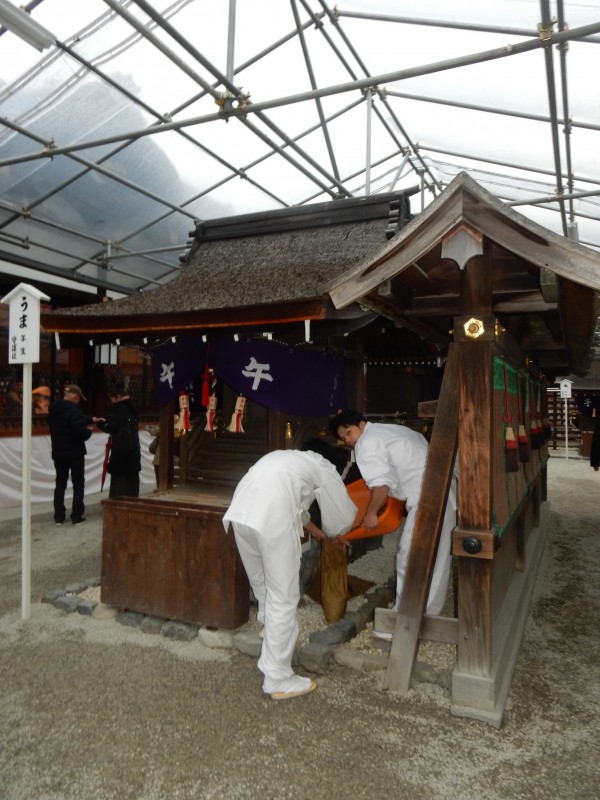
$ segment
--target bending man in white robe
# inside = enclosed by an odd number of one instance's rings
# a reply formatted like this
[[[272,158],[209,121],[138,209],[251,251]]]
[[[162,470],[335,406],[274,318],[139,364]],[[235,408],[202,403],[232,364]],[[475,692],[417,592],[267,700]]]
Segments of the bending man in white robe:
[[[357,512],[335,467],[321,455],[311,451],[279,450],[265,455],[251,468],[238,485],[223,521],[226,529],[232,524],[237,546],[258,605],[257,621],[264,623],[262,652],[257,665],[264,675],[263,691],[276,699],[285,699],[305,694],[317,687],[314,681],[294,674],[291,665],[298,629],[296,610],[300,598],[299,573],[301,558],[301,538],[304,527],[315,539],[340,538],[340,546],[347,544],[340,536],[351,528]],[[316,499],[321,512],[321,529],[311,522],[308,509]]]
[[[388,495],[404,502],[407,516],[401,537],[396,562],[397,583],[395,610],[399,608],[400,598],[402,593],[428,451],[428,443],[422,435],[405,426],[368,422],[360,412],[350,410],[338,413],[330,422],[330,430],[349,447],[354,449],[357,464],[363,478],[372,492],[363,523],[368,530],[377,527],[377,512],[383,505]],[[425,613],[432,615],[440,615],[447,593],[451,561],[451,533],[456,524],[456,480],[454,477],[449,494]]]

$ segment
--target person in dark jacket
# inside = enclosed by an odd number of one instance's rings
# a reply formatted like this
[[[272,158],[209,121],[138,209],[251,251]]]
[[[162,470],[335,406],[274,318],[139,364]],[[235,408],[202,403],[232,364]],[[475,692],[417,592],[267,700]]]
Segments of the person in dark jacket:
[[[129,396],[125,392],[124,385],[117,385],[111,393],[110,398],[114,410],[109,419],[99,418],[94,421],[99,428],[111,436],[110,452],[107,470],[111,477],[109,494],[110,498],[122,496],[139,497],[141,462],[140,444],[138,430],[139,415]]]
[[[595,425],[591,448],[590,459],[590,466],[597,472],[600,468],[600,417],[598,417]]]
[[[49,424],[53,457],[56,473],[56,481],[54,495],[54,517],[56,525],[61,525],[66,519],[65,493],[70,473],[73,488],[73,496],[71,518],[73,524],[79,524],[85,521],[85,512],[84,499],[86,442],[92,434],[91,425],[93,418],[85,414],[78,406],[81,400],[85,400],[82,390],[76,385],[71,384],[64,387],[62,399],[57,399],[51,403],[49,411]]]

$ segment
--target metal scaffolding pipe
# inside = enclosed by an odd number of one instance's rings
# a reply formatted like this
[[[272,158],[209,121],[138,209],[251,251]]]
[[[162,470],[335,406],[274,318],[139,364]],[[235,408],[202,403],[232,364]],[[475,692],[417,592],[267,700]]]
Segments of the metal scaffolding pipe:
[[[133,257],[151,255],[156,253],[169,252],[178,252],[187,248],[189,245],[187,243],[179,245],[159,247],[145,250],[135,251],[128,251],[120,253],[111,252],[110,256],[106,258],[111,262],[117,259],[121,259]],[[120,246],[120,242],[116,246]]]
[[[583,191],[578,191],[560,195],[550,195],[538,197],[520,201],[513,201],[508,203],[509,206],[530,205],[536,205],[544,203],[559,202],[562,200],[568,200],[581,199],[589,197],[595,197],[600,196],[600,188],[599,190]]]
[[[476,104],[449,100],[450,99],[432,97],[413,93],[401,92],[394,90],[386,89],[387,96],[435,104],[443,105],[456,108],[506,116],[545,123],[549,123],[551,119],[547,116],[513,110],[509,110]],[[578,128],[596,131],[600,131],[600,125],[584,122],[580,122],[569,120],[568,123],[572,128]],[[566,124],[564,117],[558,120],[559,124]]]
[[[317,88],[317,85],[309,53],[305,39],[295,0],[290,0],[298,36],[301,46],[310,82],[313,89]],[[339,172],[323,109],[320,97],[315,102],[325,142],[335,179],[339,182]]]
[[[538,173],[550,176],[555,176],[554,170],[549,170],[537,167],[532,167],[520,164],[493,159],[479,155],[475,155],[447,149],[439,148],[423,143],[419,143],[420,150],[476,161],[498,165],[525,171]],[[578,181],[593,184],[600,184],[600,180],[578,176],[574,176]]]
[[[69,55],[74,58],[108,84],[156,118],[159,123],[170,121],[177,112],[173,110],[165,114],[159,112],[128,91],[122,86],[64,44],[56,43]],[[231,179],[238,177],[245,177],[251,184],[283,206],[288,205],[282,200],[256,181],[243,174],[241,170],[207,147],[184,130],[179,129],[175,132],[198,149],[202,151],[226,168],[232,172]],[[110,153],[102,157],[97,163],[102,163],[130,145],[132,141],[124,141]],[[206,95],[204,92],[190,100],[189,105],[200,97]],[[152,134],[152,125],[149,130]],[[188,204],[184,203],[183,207]]]
[[[522,28],[463,23],[446,20],[432,20],[402,16],[378,14],[372,14],[365,12],[346,11],[336,7],[336,13],[338,17],[343,17],[368,20],[443,28],[476,32],[482,32],[515,36],[532,37],[537,36],[537,31],[527,28]],[[584,41],[599,43],[600,39],[589,38]]]
[[[185,206],[207,195],[234,179],[238,175],[234,174],[220,180],[195,195],[186,201]],[[127,237],[120,240],[123,242],[142,232],[153,225],[167,218],[171,212],[153,220],[146,225],[134,231]],[[326,120],[330,121],[352,109],[363,102],[362,97],[349,105],[329,116]],[[288,207],[288,204],[274,195],[247,176],[246,179],[251,183],[271,197],[282,207]],[[259,157],[245,166],[243,169],[247,170],[272,157],[273,153],[269,152]],[[301,133],[295,138],[299,140],[318,129],[320,125],[316,124]]]
[[[365,74],[369,76],[369,71],[345,33],[342,29],[337,18],[325,4],[323,0],[319,0],[321,6],[327,14],[331,22]],[[417,153],[417,149],[392,109],[387,102],[384,95],[380,94],[382,101],[397,127],[413,151]],[[441,188],[433,174],[429,172],[427,165],[423,163],[423,167],[428,173],[433,183],[437,188]],[[366,90],[377,87],[373,84],[372,86],[367,86],[359,87]]]
[[[549,0],[540,0],[542,19],[540,23],[540,33],[542,40],[546,45],[544,49],[549,105],[551,121],[551,132],[557,184],[557,193],[560,199],[564,195],[562,180],[562,173],[559,140],[555,81],[552,49],[548,44],[553,24],[550,13]],[[564,236],[568,236],[568,228],[564,200],[558,199]]]
[[[337,57],[352,79],[356,79],[356,74],[333,40],[327,32],[321,20],[325,13],[324,11],[317,13],[313,12],[307,4],[306,0],[301,0],[303,6],[313,22],[315,27],[327,43],[333,52]],[[385,129],[392,140],[401,152],[406,149],[400,141],[385,117],[381,112],[375,103],[373,109],[380,123]],[[388,103],[383,103],[386,108]]]
[[[234,76],[256,63],[266,55],[270,54],[286,43],[295,38],[297,31],[293,30],[263,50],[256,54],[234,69]],[[206,95],[206,92],[199,92],[171,111],[169,116],[174,116],[178,114],[190,105],[195,103]],[[312,24],[318,25],[320,20],[324,15],[323,11],[315,15],[317,21],[313,22]],[[302,25],[303,30],[309,27],[311,27],[311,22],[307,22]],[[215,89],[220,85],[220,81],[215,81],[212,85]]]
[[[101,166],[99,163],[90,161],[78,155],[70,154],[70,158],[86,167],[82,174],[86,174],[89,171],[95,171],[128,188],[178,212],[193,218],[191,214],[180,207],[172,203],[156,194]],[[2,121],[5,126],[29,138],[38,139],[35,135],[31,133],[26,129],[2,117]]]
[[[18,246],[24,249],[29,249],[32,247],[37,247],[47,252],[52,253],[68,258],[79,261],[84,263],[73,267],[64,269],[67,274],[61,273],[64,277],[71,278],[86,264],[99,268],[103,267],[97,260],[80,256],[76,256],[63,250],[36,241],[27,237],[21,239],[20,243],[15,242],[13,246]],[[158,285],[163,285],[159,282],[144,276],[140,276],[132,275],[131,271],[126,271],[111,267],[111,271],[118,273],[143,283],[152,283]],[[39,264],[36,268],[40,269]]]
[[[334,85],[317,90],[305,92],[258,103],[251,103],[244,109],[248,113],[279,107],[302,101],[311,100],[317,97],[331,96],[348,91],[376,88],[380,85],[450,70],[464,66],[468,66],[518,55],[547,46],[538,38],[523,42],[455,58],[372,76],[347,83]],[[563,32],[551,34],[548,46],[557,45],[563,42],[577,40],[592,33],[600,32],[600,21]]]
[[[138,6],[182,47],[219,80],[230,95],[242,105],[243,113],[234,115],[257,136],[307,177],[327,192],[333,194],[314,174],[305,169],[269,137],[247,119],[246,109],[247,97],[242,94],[238,88],[207,59],[184,37],[144,0],[131,0]],[[154,44],[207,91],[217,102],[221,101],[222,95],[206,82],[147,30],[114,0],[104,0],[134,27]],[[316,161],[309,154],[302,150],[276,125],[260,110],[260,109],[256,111],[257,117],[318,172],[337,187],[338,191],[347,196],[347,190]]]
[[[409,156],[407,153],[403,158],[401,163],[396,170],[396,174],[390,183],[390,191],[394,190],[396,184],[401,177],[404,169],[409,160]]]
[[[84,275],[78,275],[74,278],[71,271],[67,273],[65,269],[46,264],[41,265],[37,262],[21,254],[17,255],[13,253],[0,250],[0,259],[10,263],[36,270],[45,274],[71,280],[75,280],[79,283],[84,285],[121,293],[126,295],[131,294],[138,290],[128,288],[120,287],[113,283],[99,279],[94,279]]]
[[[227,56],[226,73],[228,80],[233,81],[234,75],[234,62],[235,42],[236,24],[235,26],[236,14],[236,0],[229,0],[228,32],[227,49]]]
[[[543,46],[540,40],[533,40],[519,44],[458,58],[361,79],[348,83],[335,85],[253,104],[249,103],[244,109],[245,114],[283,106],[320,97],[331,96],[342,93],[376,87],[380,84],[398,81],[451,69],[515,55],[537,49]],[[127,139],[135,139],[201,124],[219,119],[221,115],[211,114],[153,126],[149,129],[134,131],[54,149],[50,152],[25,154],[19,158],[2,160],[0,166],[8,165],[93,148]],[[600,31],[600,22],[552,35],[550,44],[557,44],[579,38],[591,32]],[[114,0],[104,0],[109,3]]]
[[[565,154],[567,166],[567,184],[569,195],[574,189],[572,171],[571,144],[571,128],[569,111],[568,94],[567,65],[566,56],[568,49],[568,44],[564,43],[559,46],[563,109],[563,128],[565,147]],[[565,30],[566,26],[564,18],[563,0],[558,0],[557,4],[559,32]],[[573,221],[573,213],[574,209],[572,199],[569,202],[569,212],[570,220]]]
[[[365,165],[365,195],[369,197],[371,189],[370,181],[371,159],[371,144],[372,112],[373,100],[371,91],[367,91],[366,116],[366,142]]]

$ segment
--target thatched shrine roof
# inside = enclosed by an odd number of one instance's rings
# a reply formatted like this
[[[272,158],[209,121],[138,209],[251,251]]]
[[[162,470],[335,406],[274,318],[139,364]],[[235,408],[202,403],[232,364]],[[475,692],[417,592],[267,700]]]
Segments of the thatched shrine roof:
[[[235,324],[264,324],[298,320],[366,316],[357,309],[340,313],[336,311],[323,287],[334,279],[342,276],[382,246],[409,214],[408,194],[414,190],[364,198],[354,198],[300,207],[200,222],[193,234],[193,242],[178,277],[164,286],[112,301],[59,310],[43,317],[45,329],[82,334],[175,332],[220,328]]]
[[[590,366],[600,287],[600,253],[548,230],[508,207],[462,172],[421,214],[410,217],[408,192],[342,200],[289,209],[200,222],[179,276],[167,285],[118,300],[48,313],[41,318],[46,330],[84,335],[169,335],[188,332],[202,333],[239,326],[251,331],[281,331],[310,319],[328,336],[358,328],[379,317],[414,332],[442,355],[452,338],[454,319],[461,314],[461,278],[466,262],[476,254],[480,268],[491,271],[492,313],[516,347],[549,375],[573,373],[584,375]]]

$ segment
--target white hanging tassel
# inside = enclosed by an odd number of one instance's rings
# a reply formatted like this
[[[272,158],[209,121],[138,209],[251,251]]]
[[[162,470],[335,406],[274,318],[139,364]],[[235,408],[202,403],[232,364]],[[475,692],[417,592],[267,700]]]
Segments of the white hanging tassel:
[[[242,418],[246,400],[244,396],[239,396],[236,401],[235,409],[232,415],[230,423],[227,429],[228,431],[238,433],[243,433],[244,429],[242,423]]]
[[[177,426],[180,434],[185,434],[191,427],[190,423],[189,400],[189,395],[182,391],[180,391],[179,404],[180,411]]]
[[[305,320],[305,340],[306,342],[310,342],[310,320]]]
[[[217,399],[216,395],[209,396],[206,414],[206,424],[204,429],[205,431],[214,432],[215,428],[215,417],[216,411]]]

